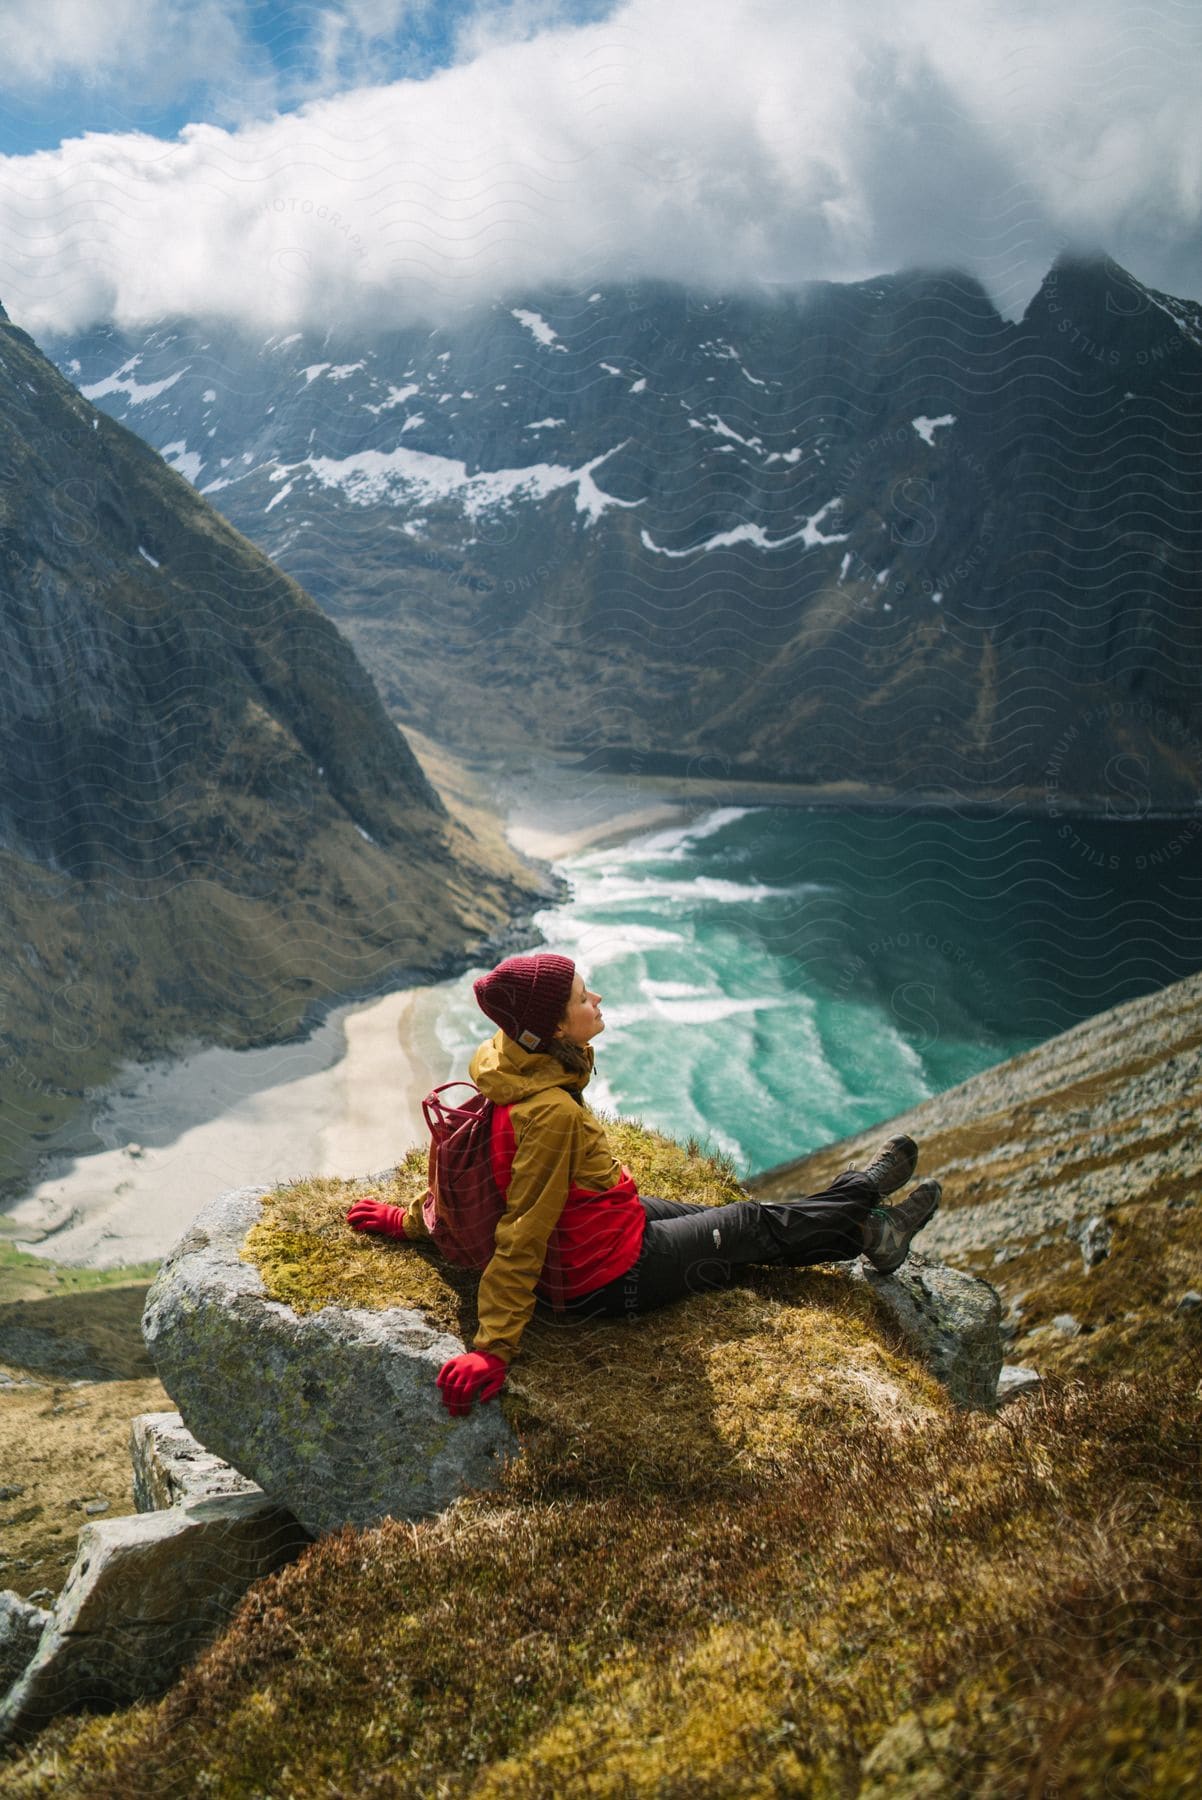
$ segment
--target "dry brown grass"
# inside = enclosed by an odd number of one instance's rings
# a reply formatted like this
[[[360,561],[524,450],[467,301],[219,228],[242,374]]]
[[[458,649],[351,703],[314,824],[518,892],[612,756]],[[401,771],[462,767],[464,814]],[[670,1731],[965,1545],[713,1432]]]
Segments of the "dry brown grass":
[[[107,1719],[61,1721],[0,1775],[14,1797],[231,1796],[562,1800],[562,1796],[910,1796],[1145,1796],[1189,1793],[1202,1753],[1202,1544],[1198,1447],[1202,1325],[1179,1319],[1176,1361],[1121,1374],[1083,1368],[995,1416],[955,1414],[828,1271],[761,1271],[748,1286],[580,1338],[542,1322],[510,1401],[527,1449],[495,1491],[467,1497],[438,1520],[334,1534],[249,1595],[232,1627],[162,1701]],[[329,1214],[346,1196],[311,1183],[282,1199],[296,1267],[305,1266],[303,1233],[326,1231],[322,1280],[345,1281],[344,1249],[382,1305],[408,1297],[430,1268],[411,1250],[338,1243]],[[896,1385],[903,1411],[887,1431],[879,1406],[851,1404],[838,1369],[860,1357]],[[643,1418],[627,1425],[604,1408],[611,1390]],[[680,1378],[685,1354],[708,1356],[701,1381]],[[452,1279],[440,1300],[462,1319],[467,1302]]]
[[[517,1464],[503,1492],[462,1502],[440,1521],[335,1535],[250,1595],[233,1627],[162,1702],[113,1719],[60,1723],[8,1775],[13,1795],[461,1796],[873,1794],[1023,1795],[1186,1794],[1202,1745],[1202,1557],[1198,1529],[1197,1446],[1181,1429],[1195,1393],[1184,1372],[1173,1388],[1132,1380],[1059,1384],[1000,1418],[950,1418],[899,1439],[863,1430],[818,1432],[786,1476],[760,1481],[731,1500],[612,1492],[566,1497],[558,1475]]]

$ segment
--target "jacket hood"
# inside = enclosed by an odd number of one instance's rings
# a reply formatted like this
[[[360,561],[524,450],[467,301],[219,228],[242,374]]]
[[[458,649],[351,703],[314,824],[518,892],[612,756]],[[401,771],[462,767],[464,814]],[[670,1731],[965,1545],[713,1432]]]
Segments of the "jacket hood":
[[[571,1092],[580,1092],[587,1084],[593,1068],[593,1054],[591,1046],[584,1047],[590,1069],[582,1075],[565,1070],[556,1059],[544,1053],[526,1051],[503,1031],[499,1029],[492,1039],[480,1046],[472,1057],[469,1069],[471,1079],[490,1101],[504,1105],[511,1105],[550,1088],[561,1087]]]

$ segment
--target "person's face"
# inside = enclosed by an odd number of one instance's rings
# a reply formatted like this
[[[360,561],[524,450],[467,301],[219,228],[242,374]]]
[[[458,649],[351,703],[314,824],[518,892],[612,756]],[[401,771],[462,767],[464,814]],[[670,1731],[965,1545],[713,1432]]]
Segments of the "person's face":
[[[588,989],[583,976],[577,971],[574,977],[572,991],[564,1017],[556,1028],[554,1036],[579,1045],[585,1045],[605,1028],[600,1009],[600,995]]]

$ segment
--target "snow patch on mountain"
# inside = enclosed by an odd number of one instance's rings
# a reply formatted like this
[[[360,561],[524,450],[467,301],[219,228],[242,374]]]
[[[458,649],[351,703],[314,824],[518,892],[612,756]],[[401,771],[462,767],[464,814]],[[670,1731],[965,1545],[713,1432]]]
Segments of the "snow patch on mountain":
[[[403,495],[407,504],[426,504],[440,500],[455,501],[470,518],[519,498],[538,500],[573,484],[577,490],[577,507],[591,526],[608,507],[637,507],[643,500],[622,500],[601,490],[592,473],[627,443],[628,439],[576,469],[544,463],[468,474],[463,461],[401,447],[387,452],[368,450],[340,459],[317,457],[281,467],[271,480],[293,477],[307,470],[323,487],[339,489],[352,504],[365,506],[393,501]]]
[[[1202,311],[1195,302],[1177,300],[1169,296],[1158,297],[1148,291],[1149,301],[1169,317],[1181,332],[1191,343],[1202,344]]]
[[[807,548],[847,540],[851,533],[825,534],[818,527],[831,508],[841,503],[837,495],[827,502],[796,531],[779,538],[770,539],[759,524],[747,523],[716,534],[698,544],[682,550],[673,550],[656,543],[645,529],[640,534],[644,547],[656,554],[672,558],[680,558],[746,543],[760,549],[772,551],[800,542]]]
[[[558,334],[539,313],[528,309],[513,308],[510,314],[529,330],[540,345],[566,353],[568,347],[558,341]]]
[[[188,451],[185,440],[179,440],[163,447],[161,454],[164,460],[175,470],[195,485],[203,466],[203,457],[198,453]]]
[[[130,404],[139,405],[153,399],[174,385],[187,370],[190,365],[156,382],[141,384],[128,373],[142,361],[139,355],[130,359],[111,375],[96,383],[81,387],[79,391],[87,400],[95,401],[117,391],[127,395]]]
[[[694,429],[711,431],[716,434],[732,440],[736,444],[750,449],[763,450],[763,440],[758,436],[750,438],[744,437],[731,427],[716,413],[709,413],[703,422],[691,417],[687,423]]]
[[[387,398],[378,404],[365,403],[365,409],[373,415],[377,415],[402,403],[413,395],[419,392],[419,383],[410,383],[401,387],[390,386]]]
[[[721,340],[711,340],[702,344],[701,349],[710,351],[718,359],[733,361],[747,380],[754,385],[765,389],[770,385],[767,381],[752,375],[747,369],[737,351],[730,345]]]
[[[911,424],[928,448],[934,446],[934,433],[936,429],[953,425],[956,421],[956,415],[947,414],[939,417],[930,417],[922,414],[911,420]]]

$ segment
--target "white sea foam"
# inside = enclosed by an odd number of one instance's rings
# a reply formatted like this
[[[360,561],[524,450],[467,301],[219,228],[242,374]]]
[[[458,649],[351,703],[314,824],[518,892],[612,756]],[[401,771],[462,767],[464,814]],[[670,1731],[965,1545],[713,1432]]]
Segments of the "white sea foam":
[[[690,879],[675,880],[654,876],[640,877],[629,867],[592,872],[575,883],[575,898],[579,904],[591,907],[615,908],[630,905],[678,904],[693,908],[699,899],[725,905],[791,900],[821,890],[821,884],[805,883],[784,887],[752,882],[743,883],[721,877],[700,875]]]
[[[666,950],[681,946],[685,942],[680,933],[658,926],[625,923],[617,924],[584,917],[573,905],[558,909],[549,910],[536,916],[535,923],[544,933],[549,943],[571,953],[587,972],[599,968],[631,953],[646,950]]]
[[[689,998],[707,995],[713,990],[686,982],[664,981],[655,981],[645,978],[640,985],[641,991],[650,999],[670,999]]]
[[[690,997],[656,998],[645,1004],[632,1002],[606,1008],[606,1019],[609,1024],[620,1027],[655,1018],[666,1019],[675,1024],[712,1024],[744,1014],[751,1014],[796,1004],[791,998],[782,996],[734,998],[711,992]]]
[[[625,846],[626,854],[623,860],[633,862],[652,859],[661,860],[681,860],[692,846],[716,834],[746,816],[765,809],[745,807],[723,807],[687,824],[633,839]],[[598,859],[604,859],[606,852],[597,852]]]

